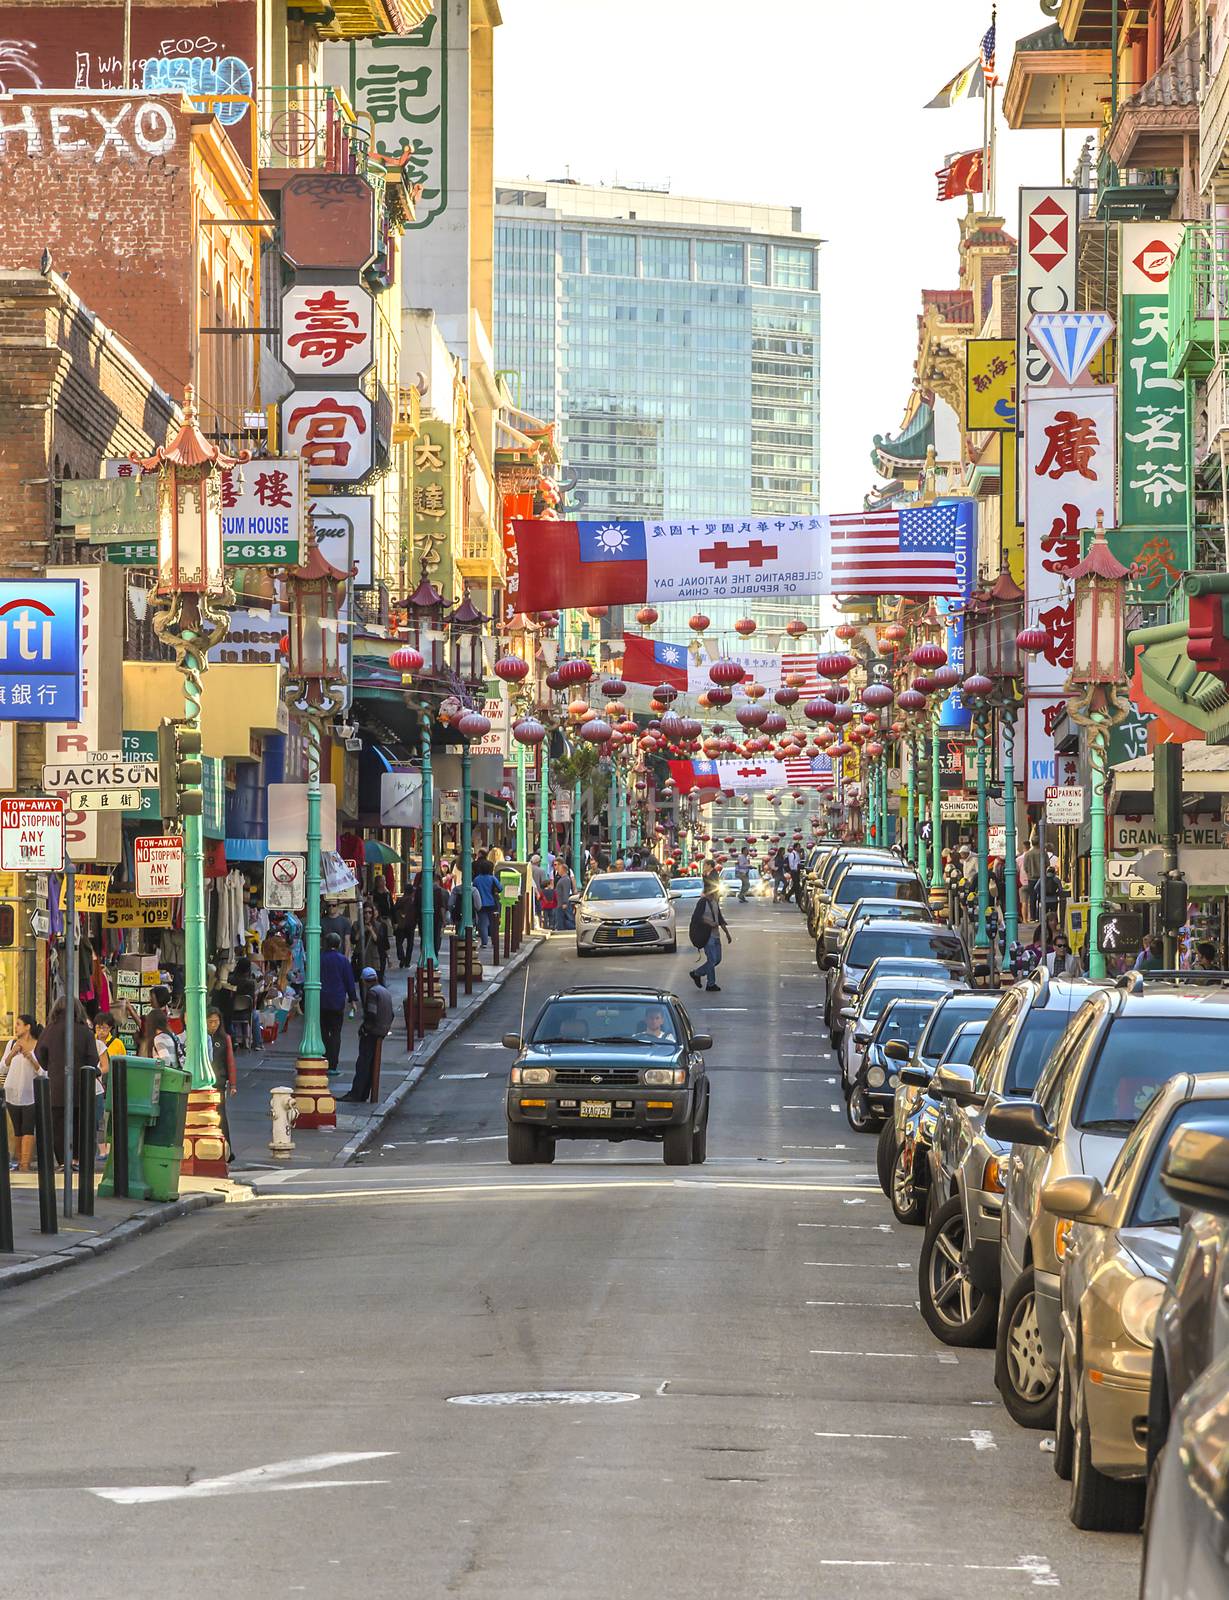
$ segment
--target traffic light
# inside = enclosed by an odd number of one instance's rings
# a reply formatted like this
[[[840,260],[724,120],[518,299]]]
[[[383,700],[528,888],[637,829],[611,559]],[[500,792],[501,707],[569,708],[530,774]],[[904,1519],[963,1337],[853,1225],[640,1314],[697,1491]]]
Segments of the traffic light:
[[[199,730],[184,719],[163,718],[158,731],[158,754],[161,815],[165,818],[203,815],[203,789],[202,737]]]
[[[1162,876],[1159,881],[1160,896],[1159,919],[1162,930],[1167,933],[1177,933],[1187,922],[1187,904],[1188,884],[1184,876],[1176,874]]]

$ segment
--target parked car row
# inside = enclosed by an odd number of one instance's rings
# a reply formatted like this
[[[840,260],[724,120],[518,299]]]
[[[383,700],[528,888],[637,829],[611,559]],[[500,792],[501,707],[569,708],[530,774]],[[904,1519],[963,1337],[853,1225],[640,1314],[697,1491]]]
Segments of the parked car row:
[[[974,987],[982,976],[955,930],[929,920],[924,888],[912,868],[891,854],[825,842],[811,850],[801,899],[825,984],[825,1019],[838,1054],[849,1125],[878,1135],[877,1176],[898,1221],[919,1226],[918,1304],[929,1330],[947,1345],[994,1347],[994,1382],[1008,1414],[1023,1427],[1054,1431],[1052,1465],[1069,1487],[1069,1518],[1081,1529],[1145,1532],[1142,1600],[1222,1600],[1229,1591],[1229,1069],[1221,1071],[1216,1041],[1229,1037],[1229,974],[1130,974],[1114,983],[1033,974],[1001,991]]]

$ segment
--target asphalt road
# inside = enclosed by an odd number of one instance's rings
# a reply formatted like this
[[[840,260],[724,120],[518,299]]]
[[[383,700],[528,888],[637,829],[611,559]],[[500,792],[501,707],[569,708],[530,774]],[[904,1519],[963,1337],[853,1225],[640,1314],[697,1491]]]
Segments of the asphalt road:
[[[553,1168],[509,1169],[502,1161],[500,1110],[505,1054],[480,1047],[520,1023],[521,987],[510,985],[475,1032],[450,1044],[365,1165],[342,1173],[289,1174],[270,1198],[197,1216],[90,1265],[5,1295],[0,1303],[0,1519],[6,1596],[134,1600],[242,1595],[502,1600],[736,1597],[740,1600],[1009,1600],[1041,1588],[1089,1600],[1129,1600],[1137,1585],[1138,1540],[1077,1534],[1038,1435],[1016,1429],[995,1400],[988,1351],[950,1352],[933,1342],[915,1310],[917,1231],[897,1226],[873,1179],[873,1142],[848,1131],[819,1027],[817,978],[803,927],[791,908],[752,904],[730,913],[735,934],[718,997],[697,996],[684,975],[689,958],[611,957],[578,965],[566,939],[557,938],[530,963],[528,1006],[551,988],[617,976],[673,985],[716,1035],[710,1159],[704,1168],[666,1170],[652,1147],[562,1146]],[[586,1404],[456,1404],[461,1396],[577,1390],[606,1397]]]

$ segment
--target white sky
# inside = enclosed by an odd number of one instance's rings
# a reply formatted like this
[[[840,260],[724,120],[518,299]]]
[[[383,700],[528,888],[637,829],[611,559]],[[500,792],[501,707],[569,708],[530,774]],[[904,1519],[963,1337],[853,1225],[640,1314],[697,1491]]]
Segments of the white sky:
[[[949,153],[981,145],[981,101],[946,110],[922,109],[952,75],[975,57],[991,16],[988,0],[500,0],[505,25],[496,32],[496,167],[499,178],[570,176],[585,182],[668,180],[674,193],[801,205],[803,228],[823,236],[822,510],[853,511],[877,479],[869,459],[874,433],[895,433],[909,392],[920,289],[953,287],[957,279],[958,219],[965,201],[935,202],[935,172]],[[1018,185],[1061,182],[1058,134],[1010,133],[999,117],[997,208],[1015,236]],[[1005,80],[1015,39],[1048,24],[1036,0],[998,0],[998,67]],[[1067,172],[1073,166],[1085,133],[1067,134]]]

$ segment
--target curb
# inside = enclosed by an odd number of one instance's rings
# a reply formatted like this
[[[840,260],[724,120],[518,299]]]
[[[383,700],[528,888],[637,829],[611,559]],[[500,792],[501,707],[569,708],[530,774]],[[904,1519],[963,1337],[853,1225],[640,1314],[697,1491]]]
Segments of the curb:
[[[491,980],[478,1003],[459,1015],[444,1022],[431,1036],[416,1047],[412,1057],[413,1065],[409,1074],[386,1099],[377,1106],[366,1126],[354,1133],[333,1159],[331,1166],[347,1166],[378,1135],[396,1110],[415,1088],[434,1059],[451,1040],[466,1030],[473,1019],[481,1013],[492,996],[499,992],[508,976],[522,966],[545,940],[542,934],[528,936],[522,946]]]
[[[219,1191],[190,1193],[175,1201],[141,1211],[103,1234],[34,1260],[0,1268],[0,1292],[106,1253],[120,1245],[191,1213],[227,1201],[226,1193]]]

